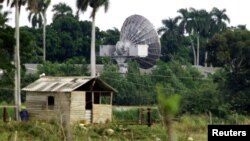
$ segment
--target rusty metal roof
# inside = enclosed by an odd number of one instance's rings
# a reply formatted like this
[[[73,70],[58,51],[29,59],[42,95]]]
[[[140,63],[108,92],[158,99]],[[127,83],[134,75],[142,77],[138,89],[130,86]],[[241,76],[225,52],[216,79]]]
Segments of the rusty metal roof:
[[[83,85],[92,79],[94,78],[88,77],[41,77],[41,78],[32,83],[21,90],[27,91],[31,91],[48,92],[70,92],[74,90]]]

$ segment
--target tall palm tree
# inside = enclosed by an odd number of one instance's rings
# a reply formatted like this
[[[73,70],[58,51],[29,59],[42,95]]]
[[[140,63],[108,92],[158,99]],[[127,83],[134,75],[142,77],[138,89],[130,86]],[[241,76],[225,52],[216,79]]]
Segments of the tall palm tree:
[[[226,9],[219,10],[218,8],[214,7],[210,13],[211,13],[212,17],[212,18],[214,21],[217,28],[217,32],[220,31],[225,30],[227,26],[226,23],[230,23],[230,19],[229,18],[226,14],[225,11],[226,13]]]
[[[46,32],[47,18],[46,13],[47,9],[51,2],[51,0],[43,0],[42,7],[43,22],[43,60],[46,61]]]
[[[163,20],[162,19],[162,23],[164,26],[159,28],[158,31],[159,34],[163,33],[164,34],[179,35],[179,30],[180,32],[179,28],[178,23],[180,19],[180,17],[175,17],[177,18],[171,18]]]
[[[53,7],[52,11],[55,12],[53,16],[53,21],[64,15],[73,15],[73,11],[72,11],[71,7],[64,3],[58,3],[60,4],[53,5]]]
[[[179,29],[180,29],[182,34],[186,34],[186,33],[190,34],[191,32],[190,19],[191,19],[189,11],[185,8],[186,9],[181,8],[183,9],[180,9],[176,12],[178,12],[182,15],[178,16],[179,17],[181,21],[179,25]]]
[[[173,58],[173,54],[175,54],[178,49],[179,46],[181,41],[181,37],[182,35],[179,28],[179,25],[178,25],[180,17],[176,17],[174,18],[170,18],[162,20],[162,22],[163,26],[158,29],[158,33],[161,35],[161,39],[160,40],[162,45],[162,49],[161,51],[162,55],[161,59],[165,61],[169,60]]]
[[[28,16],[28,19],[31,23],[33,28],[38,28],[42,27],[43,21],[43,17],[42,13],[40,9],[38,10],[39,9],[35,10],[31,10]]]
[[[193,8],[190,8],[190,14],[191,20],[190,20],[192,28],[191,33],[192,31],[191,35],[192,33],[195,37],[196,36],[197,43],[196,58],[196,63],[194,64],[199,65],[199,56],[200,40],[200,33],[203,27],[201,26],[203,26],[202,23],[203,25],[202,21],[202,17],[200,17],[200,11]]]
[[[0,28],[5,28],[6,24],[6,23],[8,20],[8,18],[7,17],[10,12],[7,11],[1,12],[3,8],[2,4],[1,6],[0,4]]]
[[[95,23],[96,13],[101,6],[104,6],[104,9],[106,13],[109,7],[109,0],[77,0],[77,5],[76,3],[77,8],[83,12],[86,11],[88,6],[90,6],[92,8],[92,12],[90,17],[92,18],[92,24],[91,41],[91,76],[94,77],[96,76],[96,66],[95,49]]]
[[[194,42],[192,38],[191,39],[192,29],[192,18],[189,11],[186,9],[181,9],[177,11],[182,15],[179,16],[181,20],[181,21],[179,25],[179,29],[182,31],[179,31],[183,34],[189,34],[190,37],[189,37],[191,45],[191,46],[193,53],[193,59],[194,63],[192,64],[196,65],[197,61],[195,60],[197,60],[196,53],[194,45]]]
[[[19,120],[19,113],[21,106],[21,96],[20,83],[21,79],[20,58],[19,48],[20,44],[19,31],[19,16],[21,5],[24,5],[26,2],[26,0],[14,0],[10,2],[11,1],[7,0],[7,5],[11,4],[10,5],[11,7],[15,7],[15,31],[16,45],[14,51],[15,69],[15,81],[14,96],[15,100],[16,110],[15,115],[16,113],[16,119]],[[0,3],[4,2],[4,0],[1,0]]]
[[[30,10],[30,13],[28,17],[29,21],[31,22],[33,27],[39,27],[39,28],[43,26],[43,61],[46,61],[46,27],[47,21],[46,12],[49,5],[51,1],[52,0],[36,0],[38,1],[34,1],[34,3],[30,4],[27,9]]]
[[[210,25],[209,22],[210,17],[208,12],[205,10],[197,10],[193,8],[190,8],[189,11],[188,11],[184,9],[179,10],[179,11],[182,15],[183,23],[181,23],[184,28],[189,34],[190,35],[196,37],[196,43],[197,47],[195,52],[195,50],[193,45],[192,45],[194,56],[194,65],[199,65],[200,49],[200,36],[204,34],[208,34]],[[191,40],[191,44],[193,44],[192,38]],[[195,53],[196,51],[196,54]],[[196,59],[195,57],[196,56]]]
[[[14,56],[15,68],[15,82],[14,95],[16,108],[15,117],[16,115],[16,120],[19,120],[19,113],[21,106],[21,85],[20,87],[21,75],[20,58],[20,39],[19,34],[20,36],[19,27],[19,16],[21,8],[21,6],[26,4],[27,1],[28,1],[28,5],[31,6],[33,5],[35,0],[13,0],[12,1],[8,0],[0,0],[0,3],[2,3],[5,1],[7,1],[7,5],[11,4],[10,5],[11,7],[15,7],[15,33],[16,45],[14,50],[15,50]]]

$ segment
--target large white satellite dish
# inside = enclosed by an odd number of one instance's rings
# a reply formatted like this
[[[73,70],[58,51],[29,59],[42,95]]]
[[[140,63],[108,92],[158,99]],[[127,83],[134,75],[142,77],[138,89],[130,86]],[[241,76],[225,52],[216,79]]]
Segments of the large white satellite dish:
[[[127,71],[127,63],[126,63],[128,59],[133,59],[137,61],[140,66],[140,68],[146,69],[150,68],[154,66],[156,62],[156,59],[159,58],[160,54],[161,47],[160,46],[160,41],[157,33],[153,26],[145,17],[138,15],[132,15],[125,20],[121,29],[120,39],[117,43],[116,45],[101,45],[100,48],[100,56],[110,56],[114,59],[115,59],[118,65],[119,65],[120,71],[122,73],[126,73]]]

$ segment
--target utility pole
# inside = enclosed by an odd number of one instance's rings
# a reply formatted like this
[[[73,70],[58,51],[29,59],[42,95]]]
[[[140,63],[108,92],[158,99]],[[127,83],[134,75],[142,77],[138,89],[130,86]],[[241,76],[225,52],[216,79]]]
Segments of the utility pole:
[[[14,53],[15,52],[14,56],[15,72],[15,87],[14,91],[15,103],[16,108],[15,109],[15,114],[16,120],[19,120],[19,113],[21,105],[21,101],[20,88],[20,78],[21,80],[20,71],[20,55],[19,51],[20,46],[19,33],[19,5],[18,0],[16,0],[15,3],[15,32],[16,44]]]

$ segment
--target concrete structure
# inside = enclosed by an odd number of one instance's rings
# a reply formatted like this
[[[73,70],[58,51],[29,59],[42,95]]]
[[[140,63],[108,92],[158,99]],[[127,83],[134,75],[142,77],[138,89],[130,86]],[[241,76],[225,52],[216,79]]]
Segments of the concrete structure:
[[[116,90],[114,89],[99,78],[81,77],[42,77],[21,90],[26,91],[26,106],[29,116],[29,120],[48,120],[55,119],[67,121],[69,123],[81,122],[92,123],[103,123],[111,121],[112,111],[112,98],[113,94]]]
[[[221,68],[217,67],[211,67],[197,66],[192,66],[196,68],[197,68],[200,73],[204,76],[206,77],[210,74],[214,74],[214,73]]]

